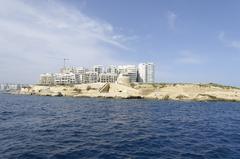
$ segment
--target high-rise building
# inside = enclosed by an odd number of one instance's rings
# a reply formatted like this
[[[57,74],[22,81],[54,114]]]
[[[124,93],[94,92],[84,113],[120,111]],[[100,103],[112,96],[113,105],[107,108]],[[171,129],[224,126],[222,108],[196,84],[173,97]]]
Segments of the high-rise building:
[[[152,63],[140,63],[138,67],[138,82],[149,83],[154,83],[155,77],[155,71],[154,64]]]

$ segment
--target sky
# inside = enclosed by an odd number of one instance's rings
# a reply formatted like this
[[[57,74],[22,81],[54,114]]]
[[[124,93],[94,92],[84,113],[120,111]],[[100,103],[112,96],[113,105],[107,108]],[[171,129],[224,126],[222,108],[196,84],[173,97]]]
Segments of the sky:
[[[155,64],[156,76],[156,82],[212,83],[217,83],[236,86],[240,86],[240,20],[240,1],[236,0],[203,0],[199,1],[185,0],[123,0],[119,1],[109,0],[43,0],[39,1],[33,0],[0,0],[0,83],[37,83],[39,79],[39,74],[49,72],[58,72],[63,65],[63,59],[68,57],[67,66],[77,66],[90,67],[93,65],[110,65],[137,64],[143,62],[152,62]]]

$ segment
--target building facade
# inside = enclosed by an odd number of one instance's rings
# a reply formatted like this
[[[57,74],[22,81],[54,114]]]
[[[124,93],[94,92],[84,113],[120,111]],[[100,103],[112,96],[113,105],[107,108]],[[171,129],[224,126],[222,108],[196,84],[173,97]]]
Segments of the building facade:
[[[107,68],[105,73],[104,68],[102,65],[97,65],[93,66],[93,68],[89,70],[83,67],[65,67],[60,70],[60,73],[50,74],[52,73],[41,74],[40,77],[40,81],[39,83],[43,85],[54,85],[52,84],[59,85],[79,84],[84,83],[95,83],[100,82],[104,83],[108,82],[112,83],[116,82],[118,77],[122,75],[121,77],[125,79],[129,79],[129,83],[137,82],[148,83],[152,83],[156,80],[154,80],[155,76],[155,71],[154,64],[152,63],[142,63],[137,66],[133,65],[127,65],[117,66],[111,65]]]
[[[125,76],[129,76],[130,80],[131,83],[136,82],[137,82],[137,67],[134,65],[124,65],[122,66],[118,66],[118,73],[120,74],[124,74]]]
[[[54,83],[54,75],[50,73],[44,73],[46,74],[42,74],[41,73],[40,78],[39,84],[44,85],[53,85]]]
[[[93,68],[93,72],[96,72],[99,76],[99,74],[103,73],[104,69],[103,71],[103,66],[101,65],[95,65]]]
[[[110,65],[107,69],[107,73],[116,74],[118,74],[118,70],[116,66],[112,65]]]
[[[147,83],[154,83],[155,79],[155,68],[153,63],[140,63],[138,67],[138,82]]]
[[[65,67],[60,69],[60,73],[64,73],[62,74],[69,73],[75,73],[75,68],[73,67]]]
[[[98,73],[97,72],[89,71],[84,74],[81,74],[80,77],[80,82],[83,83],[97,83],[98,81]]]
[[[0,84],[0,90],[5,90],[5,84]]]
[[[85,74],[88,70],[86,68],[82,67],[78,67],[74,69],[74,73],[79,74]]]
[[[75,81],[77,81],[76,78],[76,74],[72,73],[58,73],[54,74],[54,84],[59,85],[65,85],[74,84],[78,83]]]
[[[117,81],[118,75],[117,74],[109,73],[103,73],[99,75],[99,82],[104,83],[113,83]]]

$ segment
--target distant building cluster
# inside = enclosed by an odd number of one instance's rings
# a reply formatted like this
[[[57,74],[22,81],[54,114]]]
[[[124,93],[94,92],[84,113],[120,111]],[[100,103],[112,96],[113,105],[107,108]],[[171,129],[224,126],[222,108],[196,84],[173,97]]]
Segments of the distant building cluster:
[[[128,78],[130,83],[138,82],[145,83],[154,83],[155,73],[154,63],[142,63],[137,66],[135,65],[128,65],[116,66],[112,65],[105,68],[101,65],[96,65],[89,69],[82,67],[65,67],[61,69],[59,73],[49,73],[41,74],[40,77],[40,82],[38,82],[42,85],[67,85],[74,84],[95,83],[99,82],[102,83],[113,83],[117,81],[119,77],[123,76]]]
[[[29,85],[19,84],[12,84],[6,83],[4,84],[0,84],[0,91],[8,91],[15,90],[19,90],[23,87],[27,87]]]

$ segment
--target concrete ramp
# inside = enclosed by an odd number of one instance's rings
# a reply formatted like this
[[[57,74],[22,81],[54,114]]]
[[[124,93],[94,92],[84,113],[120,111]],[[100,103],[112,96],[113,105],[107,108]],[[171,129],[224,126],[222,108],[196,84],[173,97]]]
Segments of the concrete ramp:
[[[99,92],[102,93],[108,93],[110,88],[110,83],[105,83],[100,89],[99,87]]]

